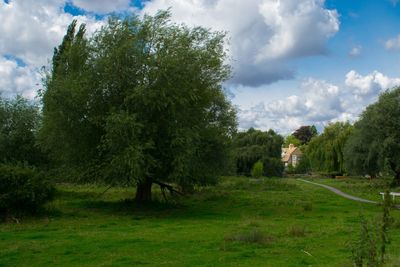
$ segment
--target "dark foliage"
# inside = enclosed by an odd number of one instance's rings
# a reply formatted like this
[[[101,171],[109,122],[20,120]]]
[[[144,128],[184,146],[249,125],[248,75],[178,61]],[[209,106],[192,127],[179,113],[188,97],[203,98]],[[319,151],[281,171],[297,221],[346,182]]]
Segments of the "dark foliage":
[[[293,133],[292,135],[300,141],[302,145],[309,143],[313,137],[317,136],[318,133],[316,128],[313,124],[312,126],[302,126]]]
[[[54,187],[46,180],[44,175],[31,168],[25,167],[5,165],[0,165],[0,213],[2,216],[13,215],[17,215],[21,213],[35,213],[44,204],[53,198],[55,191]]]
[[[263,175],[268,177],[275,176],[282,176],[283,168],[283,164],[281,160],[281,149],[283,142],[283,137],[271,130],[265,132],[251,128],[246,132],[242,132],[237,134],[234,139],[234,151],[237,174],[250,176],[253,165],[258,161],[263,162],[264,171]]]
[[[2,99],[0,96],[0,164],[8,163],[16,163],[20,162],[32,165],[38,165],[42,164],[46,161],[46,157],[40,150],[36,144],[36,136],[38,128],[40,124],[40,115],[39,108],[33,103],[20,96],[17,96],[13,99]]]
[[[393,185],[400,185],[400,116],[400,88],[396,88],[392,90],[388,90],[380,95],[379,100],[375,103],[371,105],[363,112],[359,121],[355,123],[355,128],[354,132],[351,136],[345,150],[346,166],[348,170],[356,174],[376,176],[379,173],[391,172],[394,177]]]

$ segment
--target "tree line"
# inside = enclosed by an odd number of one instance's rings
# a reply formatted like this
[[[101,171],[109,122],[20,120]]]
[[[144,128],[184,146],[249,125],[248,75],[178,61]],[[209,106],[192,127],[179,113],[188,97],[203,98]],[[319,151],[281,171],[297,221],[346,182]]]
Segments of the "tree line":
[[[170,22],[169,11],[161,11],[155,16],[129,16],[123,19],[111,17],[106,25],[91,36],[87,36],[85,24],[78,26],[76,20],[71,23],[61,43],[54,51],[51,68],[44,79],[44,88],[39,93],[40,103],[29,101],[19,96],[13,99],[0,99],[0,155],[1,173],[0,194],[13,196],[10,192],[22,184],[26,185],[26,197],[33,196],[30,192],[40,187],[49,189],[41,193],[41,202],[51,198],[53,191],[46,180],[57,180],[75,182],[102,182],[110,185],[135,186],[137,202],[151,201],[153,185],[159,185],[163,192],[168,189],[171,194],[191,193],[197,185],[213,185],[221,175],[234,174],[245,175],[282,176],[284,168],[281,158],[282,144],[295,143],[305,152],[298,170],[378,175],[384,172],[392,172],[398,184],[400,180],[399,108],[400,89],[387,91],[381,95],[378,102],[368,107],[356,124],[337,123],[327,126],[322,134],[318,135],[315,127],[309,126],[301,127],[286,139],[272,130],[266,131],[251,129],[245,132],[237,132],[236,111],[225,94],[223,84],[231,75],[230,67],[226,64],[225,33],[212,31],[199,27],[192,28]],[[0,212],[5,210],[7,205],[0,203]],[[12,182],[20,178],[19,184]]]
[[[393,185],[396,186],[400,185],[400,87],[384,91],[376,102],[368,106],[362,113],[357,121],[353,124],[346,122],[340,122],[332,123],[326,126],[322,134],[312,137],[308,143],[303,143],[301,148],[304,154],[301,164],[301,172],[322,172],[333,175],[341,175],[345,174],[354,175],[367,175],[373,178],[379,176],[394,176]]]

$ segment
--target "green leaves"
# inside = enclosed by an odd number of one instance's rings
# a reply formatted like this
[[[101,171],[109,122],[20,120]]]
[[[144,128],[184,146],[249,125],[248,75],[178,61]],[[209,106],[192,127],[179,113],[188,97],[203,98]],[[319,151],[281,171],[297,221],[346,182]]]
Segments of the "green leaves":
[[[271,130],[264,132],[251,128],[246,132],[242,132],[237,134],[234,139],[234,150],[236,166],[236,170],[238,174],[250,175],[254,164],[260,160],[264,166],[263,175],[268,176],[282,176],[283,164],[281,161],[281,149],[283,142],[283,137]]]
[[[352,131],[352,126],[348,123],[337,122],[329,125],[325,128],[323,133],[318,136],[311,139],[305,150],[307,156],[310,161],[312,171],[317,171],[331,173],[342,173],[345,171],[344,164],[344,147],[348,138]]]
[[[121,180],[140,181],[147,178],[167,182],[176,182],[183,185],[203,182],[205,177],[217,176],[225,166],[231,137],[236,130],[236,118],[234,109],[223,93],[222,84],[229,76],[230,67],[225,65],[224,34],[198,27],[194,28],[171,23],[169,12],[161,11],[154,17],[146,16],[142,18],[131,16],[123,20],[111,17],[104,27],[89,39],[85,38],[83,30],[75,34],[76,22],[72,23],[62,43],[54,55],[55,68],[47,81],[47,87],[43,97],[44,109],[44,126],[41,133],[43,145],[51,152],[55,160],[70,166],[84,166],[91,162],[100,162],[103,174],[111,180]],[[63,143],[58,142],[61,136]]]
[[[38,164],[44,161],[44,156],[36,145],[36,141],[35,141],[38,129],[40,125],[40,116],[39,109],[36,104],[27,100],[20,96],[17,96],[13,99],[9,100],[0,98],[0,163],[11,163],[21,162],[29,164]]]
[[[400,134],[399,130],[400,124],[400,88],[396,88],[382,93],[377,102],[367,107],[361,116],[361,118],[355,125],[355,129],[346,146],[346,158],[348,169],[357,174],[376,176],[378,173],[391,172],[395,174],[397,182],[395,182],[400,184],[400,144],[399,146]]]

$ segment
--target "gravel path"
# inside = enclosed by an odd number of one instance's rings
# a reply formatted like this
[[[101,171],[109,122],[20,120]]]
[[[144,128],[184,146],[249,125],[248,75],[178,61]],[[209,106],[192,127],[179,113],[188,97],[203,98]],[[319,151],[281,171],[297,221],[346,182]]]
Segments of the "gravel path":
[[[360,202],[375,204],[379,204],[377,203],[379,202],[368,200],[350,195],[343,192],[333,187],[326,185],[309,181],[302,179],[296,179],[299,181],[305,182],[311,184],[326,188],[336,194],[348,199]]]

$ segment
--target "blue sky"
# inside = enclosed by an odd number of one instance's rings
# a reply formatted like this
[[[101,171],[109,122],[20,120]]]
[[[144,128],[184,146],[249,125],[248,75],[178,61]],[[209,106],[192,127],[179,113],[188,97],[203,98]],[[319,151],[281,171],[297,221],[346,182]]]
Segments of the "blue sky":
[[[262,129],[274,129],[285,135],[303,125],[315,124],[319,129],[334,121],[355,121],[366,106],[376,100],[381,91],[400,84],[400,2],[393,0],[249,0],[150,0],[146,1],[114,0],[0,0],[0,16],[2,20],[0,27],[0,92],[8,98],[18,93],[33,99],[40,87],[41,67],[48,66],[54,47],[59,44],[68,24],[75,18],[88,25],[88,35],[104,24],[108,15],[114,12],[123,16],[130,13],[145,14],[154,14],[157,10],[171,7],[173,21],[228,31],[230,42],[227,47],[234,71],[232,79],[224,84],[233,102],[237,106],[240,128],[256,127]]]

